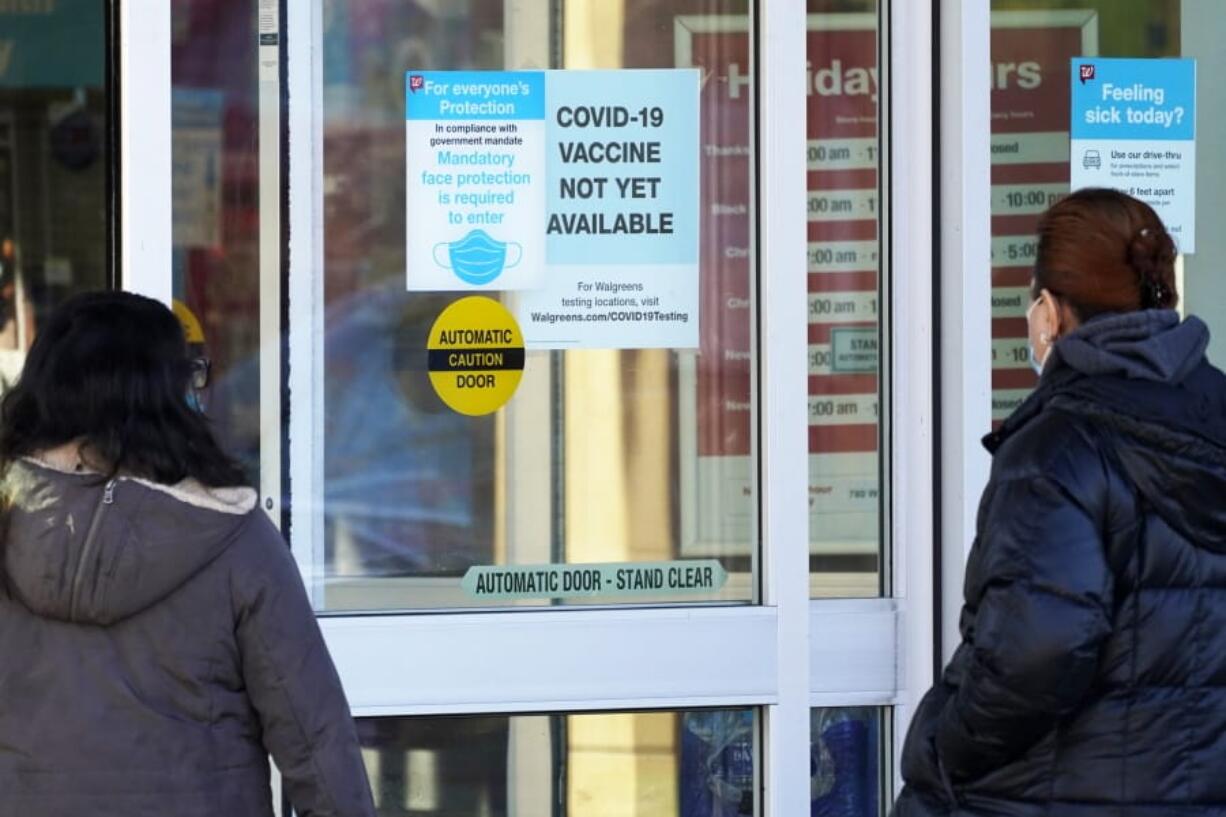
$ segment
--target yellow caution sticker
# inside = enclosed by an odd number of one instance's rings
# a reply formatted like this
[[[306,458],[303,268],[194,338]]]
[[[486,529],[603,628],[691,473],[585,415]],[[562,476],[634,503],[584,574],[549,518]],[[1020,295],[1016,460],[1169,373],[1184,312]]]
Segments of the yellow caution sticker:
[[[509,401],[521,381],[525,358],[524,341],[519,325],[513,316],[500,302],[484,296],[469,296],[454,302],[439,315],[431,329],[427,345],[429,378],[440,399],[455,412],[471,416],[479,416],[495,412]]]
[[[201,324],[192,310],[182,301],[175,298],[172,302],[172,311],[180,322],[184,333],[186,342],[190,344],[205,344],[205,338]]]

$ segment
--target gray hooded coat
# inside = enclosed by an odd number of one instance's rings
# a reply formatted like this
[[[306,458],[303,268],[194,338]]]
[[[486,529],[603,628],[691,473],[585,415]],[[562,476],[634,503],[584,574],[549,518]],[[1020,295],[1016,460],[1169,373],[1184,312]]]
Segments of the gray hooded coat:
[[[122,477],[104,485],[98,475],[64,472],[41,462],[21,461],[10,467],[5,486],[10,502],[0,553],[0,814],[27,817],[268,817],[272,814],[268,754],[272,753],[300,817],[368,817],[374,810],[349,708],[295,566],[282,539],[245,489],[209,490],[190,482],[170,487]]]

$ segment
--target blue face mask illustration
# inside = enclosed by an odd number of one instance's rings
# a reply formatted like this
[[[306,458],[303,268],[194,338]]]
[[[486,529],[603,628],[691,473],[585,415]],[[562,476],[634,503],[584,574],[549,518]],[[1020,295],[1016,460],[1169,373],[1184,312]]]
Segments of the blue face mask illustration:
[[[473,285],[487,284],[493,281],[506,269],[516,266],[522,259],[522,246],[515,242],[499,242],[480,229],[474,229],[458,241],[440,243],[434,246],[433,254],[435,262],[440,266],[452,270],[460,280]]]

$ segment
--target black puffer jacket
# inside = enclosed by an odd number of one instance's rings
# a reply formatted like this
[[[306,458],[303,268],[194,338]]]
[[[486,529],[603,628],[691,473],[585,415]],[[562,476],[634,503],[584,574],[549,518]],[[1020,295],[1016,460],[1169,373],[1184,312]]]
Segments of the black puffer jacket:
[[[198,485],[160,486],[123,477],[104,487],[96,475],[69,473],[25,460],[10,467],[4,487],[13,504],[5,522],[0,563],[0,816],[19,817],[271,817],[268,752],[273,754],[298,814],[304,817],[370,817],[374,810],[349,710],[296,568],[279,534],[255,504],[251,490],[206,491]]]
[[[1181,323],[1173,311],[1151,311],[1091,320],[1059,343],[1034,395],[987,441],[996,458],[979,513],[978,535],[967,566],[961,644],[938,685],[927,694],[916,713],[903,752],[904,789],[894,815],[1005,815],[1019,817],[1187,817],[1226,814],[1226,377],[1203,359],[1209,332],[1195,317]]]

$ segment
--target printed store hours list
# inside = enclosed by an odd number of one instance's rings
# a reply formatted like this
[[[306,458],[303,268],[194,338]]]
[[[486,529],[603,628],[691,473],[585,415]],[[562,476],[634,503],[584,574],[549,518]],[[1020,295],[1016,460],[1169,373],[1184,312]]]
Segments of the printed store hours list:
[[[991,215],[992,419],[997,426],[1025,399],[1038,381],[1030,365],[1026,312],[1030,304],[1029,291],[1037,249],[1036,229],[1041,212],[1069,192],[1070,57],[1091,52],[1097,39],[1094,11],[1011,11],[992,14],[991,51]]]
[[[698,71],[674,70],[647,71],[408,72],[406,76],[407,280],[410,291],[513,291],[527,348],[691,348],[698,345]]]
[[[810,542],[814,554],[874,554],[878,548],[879,464],[879,315],[878,84],[876,15],[851,13],[808,16],[805,125],[807,137],[807,268],[781,274],[804,274],[808,311],[808,418]],[[753,97],[749,34],[744,16],[703,16],[680,18],[678,64],[699,66],[708,78],[702,90],[703,274],[703,328],[696,375],[697,455],[693,493],[720,513],[695,513],[695,530],[683,533],[683,555],[727,554],[733,542],[752,542],[754,487],[752,403],[752,177],[751,130]]]

